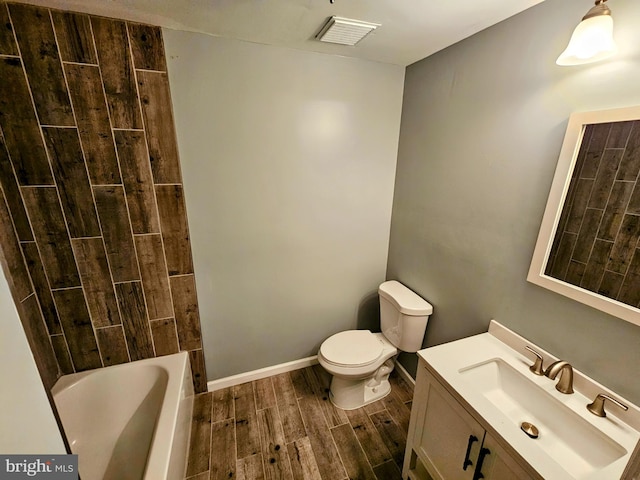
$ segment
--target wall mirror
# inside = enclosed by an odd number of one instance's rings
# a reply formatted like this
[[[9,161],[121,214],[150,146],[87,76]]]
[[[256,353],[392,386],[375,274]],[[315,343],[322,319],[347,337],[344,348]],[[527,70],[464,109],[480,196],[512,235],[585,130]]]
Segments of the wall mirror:
[[[531,282],[640,326],[640,136],[640,106],[619,109],[571,114],[527,278]]]

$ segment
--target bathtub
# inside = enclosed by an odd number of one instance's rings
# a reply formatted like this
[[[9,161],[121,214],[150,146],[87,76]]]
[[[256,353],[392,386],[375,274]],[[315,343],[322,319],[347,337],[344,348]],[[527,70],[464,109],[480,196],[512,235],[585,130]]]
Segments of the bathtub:
[[[53,387],[51,392],[72,452],[78,455],[80,477],[84,480],[184,480],[193,406],[193,388],[188,353],[182,352],[177,354],[144,360],[62,376]]]

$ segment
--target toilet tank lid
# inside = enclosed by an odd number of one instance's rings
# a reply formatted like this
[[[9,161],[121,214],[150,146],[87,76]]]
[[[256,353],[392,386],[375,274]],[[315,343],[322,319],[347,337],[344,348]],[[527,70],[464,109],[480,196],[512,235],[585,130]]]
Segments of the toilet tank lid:
[[[385,298],[395,305],[401,313],[412,316],[416,316],[431,315],[433,311],[433,306],[417,294],[402,284],[394,280],[384,282],[380,285],[378,291],[379,295]]]

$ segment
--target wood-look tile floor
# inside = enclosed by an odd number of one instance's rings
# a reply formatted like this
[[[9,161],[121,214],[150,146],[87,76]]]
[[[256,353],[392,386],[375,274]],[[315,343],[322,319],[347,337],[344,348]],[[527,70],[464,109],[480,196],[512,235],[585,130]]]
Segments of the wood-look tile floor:
[[[401,480],[401,470],[408,428],[413,388],[394,371],[391,377],[392,391],[387,397],[357,410],[347,411],[336,408],[328,398],[329,375],[318,365],[208,393],[199,394],[195,398],[190,450],[187,468],[187,480],[277,480],[342,480],[349,479],[378,480]]]

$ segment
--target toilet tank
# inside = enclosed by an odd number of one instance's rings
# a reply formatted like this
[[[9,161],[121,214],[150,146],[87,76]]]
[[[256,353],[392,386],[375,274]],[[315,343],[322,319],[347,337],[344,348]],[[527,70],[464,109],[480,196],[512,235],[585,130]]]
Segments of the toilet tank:
[[[433,306],[414,292],[395,280],[391,280],[381,284],[378,290],[380,303],[381,327],[382,332],[389,341],[400,350],[406,352],[416,352],[421,348],[429,316],[433,311]]]

